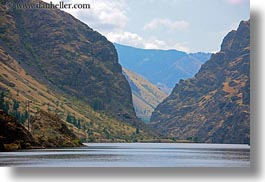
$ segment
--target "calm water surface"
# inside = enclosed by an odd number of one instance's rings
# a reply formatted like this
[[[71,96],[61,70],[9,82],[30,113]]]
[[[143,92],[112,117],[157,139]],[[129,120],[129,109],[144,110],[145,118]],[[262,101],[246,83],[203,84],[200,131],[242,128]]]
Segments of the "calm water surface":
[[[45,149],[23,150],[17,152],[0,152],[0,166],[36,167],[250,167],[250,147],[246,145],[198,144],[171,144],[161,143],[157,144],[135,143],[131,144],[113,143],[90,143],[83,147],[79,148]]]

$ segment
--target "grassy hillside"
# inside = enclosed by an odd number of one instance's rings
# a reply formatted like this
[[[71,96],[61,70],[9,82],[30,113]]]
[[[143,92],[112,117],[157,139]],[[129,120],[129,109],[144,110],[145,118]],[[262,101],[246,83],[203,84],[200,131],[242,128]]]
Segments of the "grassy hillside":
[[[132,91],[133,101],[136,114],[139,118],[145,122],[149,122],[152,113],[156,107],[162,100],[166,98],[166,94],[160,90],[154,85],[145,79],[141,76],[123,67],[123,71],[131,87]]]
[[[127,141],[129,142],[148,139],[153,136],[153,132],[142,122],[137,118],[133,107],[131,90],[129,85],[123,74],[114,45],[103,36],[69,14],[58,9],[22,9],[10,8],[5,5],[7,1],[5,0],[0,2],[0,55],[1,63],[0,90],[4,97],[5,110],[19,119],[21,123],[27,126],[28,119],[27,115],[34,115],[40,111],[55,115],[67,123],[68,127],[73,131],[78,138],[84,141]],[[24,0],[23,3],[45,3],[38,0]],[[14,3],[19,1],[14,0]]]
[[[24,113],[27,109],[28,101],[30,101],[29,106],[30,115],[33,117],[37,112],[41,110],[58,115],[61,119],[67,123],[68,128],[73,131],[78,138],[84,141],[111,141],[130,142],[138,140],[144,140],[150,138],[148,134],[141,130],[136,133],[137,128],[123,122],[110,117],[102,112],[96,112],[87,104],[75,97],[69,98],[50,89],[46,86],[37,81],[25,71],[15,59],[5,51],[3,47],[0,46],[0,70],[1,74],[0,79],[0,91],[5,93],[5,102],[9,102],[9,112],[14,114],[13,107],[14,100],[19,102],[19,108],[17,109],[20,113]],[[76,121],[76,123],[70,121],[66,122],[69,116],[74,117]],[[26,127],[28,125],[27,120],[23,123]],[[78,126],[78,119],[80,124]]]
[[[61,94],[67,95],[67,97],[77,98],[90,106],[93,110],[106,113],[112,117],[135,126],[143,128],[142,124],[136,117],[132,101],[131,91],[128,83],[122,73],[122,69],[118,62],[118,58],[115,46],[103,36],[88,26],[67,13],[58,9],[25,9],[7,8],[5,1],[1,1],[0,6],[0,20],[1,24],[0,35],[0,43],[6,52],[14,58],[21,66],[24,70],[36,80],[46,85],[50,88]],[[39,3],[39,0],[24,0],[23,3]],[[35,98],[36,94],[31,96]]]

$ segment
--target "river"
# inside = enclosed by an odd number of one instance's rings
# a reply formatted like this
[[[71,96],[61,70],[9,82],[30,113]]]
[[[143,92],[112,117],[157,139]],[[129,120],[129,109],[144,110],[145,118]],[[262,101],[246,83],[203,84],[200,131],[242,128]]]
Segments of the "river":
[[[41,149],[21,150],[17,152],[0,152],[0,166],[32,167],[250,167],[250,148],[248,145],[228,144],[191,144],[169,143],[87,143],[84,147],[76,148],[46,149]]]

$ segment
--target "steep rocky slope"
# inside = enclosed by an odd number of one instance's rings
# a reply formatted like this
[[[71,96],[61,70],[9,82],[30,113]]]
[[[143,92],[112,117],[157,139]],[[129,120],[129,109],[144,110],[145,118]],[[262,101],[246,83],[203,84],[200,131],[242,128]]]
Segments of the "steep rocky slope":
[[[142,130],[136,137],[134,134],[137,128],[128,124],[110,117],[103,113],[94,111],[91,107],[82,101],[77,99],[74,97],[66,97],[60,93],[55,92],[39,82],[27,73],[15,59],[0,45],[0,94],[4,94],[4,102],[6,106],[7,104],[9,113],[18,118],[22,124],[28,126],[27,119],[29,118],[22,117],[25,113],[29,111],[29,115],[34,115],[40,110],[46,111],[50,114],[55,114],[60,116],[61,119],[68,123],[68,128],[73,131],[76,136],[84,141],[125,141],[129,142],[141,138],[145,139],[148,138],[148,134]],[[15,102],[19,102],[19,106],[15,111],[13,107]],[[3,105],[2,97],[0,97],[0,104]],[[71,120],[66,120],[71,116]],[[27,106],[30,100],[29,107]],[[21,116],[21,118],[17,117]]]
[[[27,106],[29,101],[29,114],[33,115],[41,110],[45,111],[49,114],[55,114],[59,115],[60,119],[66,122],[68,128],[80,139],[84,141],[104,141],[129,142],[148,139],[153,136],[146,126],[136,118],[135,112],[133,107],[130,87],[122,72],[121,66],[119,65],[116,51],[113,45],[104,37],[70,15],[57,9],[13,9],[7,6],[5,1],[1,1],[0,6],[0,73],[0,92],[5,94],[5,102],[10,105],[9,112],[18,117],[27,111]],[[11,1],[22,3],[35,3],[40,1],[23,0],[25,1]],[[15,102],[19,103],[19,107],[16,111],[12,107]],[[27,120],[23,118],[20,122],[27,125]]]
[[[143,121],[148,123],[150,120],[151,115],[154,110],[159,103],[168,96],[154,85],[145,79],[141,76],[127,69],[123,68],[123,71],[125,76],[129,83],[132,90],[132,92],[133,102],[137,117],[138,117]]]
[[[58,92],[81,99],[90,105],[94,110],[103,111],[116,118],[136,126],[140,124],[137,120],[133,107],[130,87],[122,73],[122,69],[118,62],[118,57],[114,46],[105,37],[94,31],[88,26],[66,13],[57,9],[19,9],[11,8],[5,5],[7,1],[1,1],[0,8],[0,19],[1,23],[0,34],[1,44],[5,49],[8,54],[15,58],[26,71],[29,74],[39,81],[48,85]],[[38,0],[25,0],[23,1],[12,1],[15,3],[38,3]]]
[[[242,21],[236,31],[231,31],[224,39],[221,47],[221,51],[216,54],[212,55],[211,59],[204,64],[194,78],[180,81],[175,87],[171,95],[160,104],[157,107],[151,117],[151,126],[159,130],[161,134],[180,139],[188,139],[200,142],[227,143],[250,143],[250,72],[250,21]]]

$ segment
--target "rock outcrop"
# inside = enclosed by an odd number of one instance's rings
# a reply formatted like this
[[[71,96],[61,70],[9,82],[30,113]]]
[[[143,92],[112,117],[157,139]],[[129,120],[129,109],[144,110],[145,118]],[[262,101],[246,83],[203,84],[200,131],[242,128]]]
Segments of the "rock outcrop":
[[[151,126],[159,131],[163,135],[180,139],[187,139],[198,142],[221,143],[250,143],[250,21],[242,21],[236,31],[231,31],[224,39],[221,47],[221,51],[213,55],[210,60],[204,64],[194,78],[180,81],[175,87],[171,95],[160,104],[158,106],[153,113],[151,119]]]

